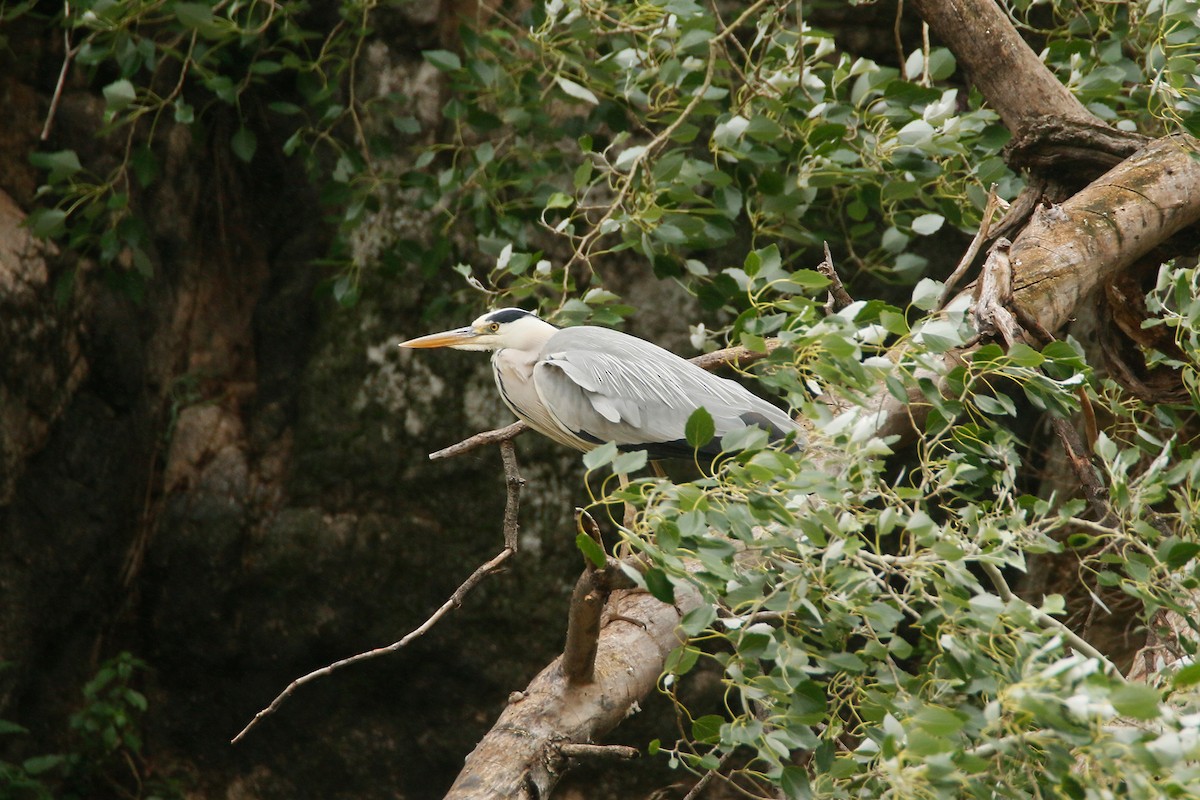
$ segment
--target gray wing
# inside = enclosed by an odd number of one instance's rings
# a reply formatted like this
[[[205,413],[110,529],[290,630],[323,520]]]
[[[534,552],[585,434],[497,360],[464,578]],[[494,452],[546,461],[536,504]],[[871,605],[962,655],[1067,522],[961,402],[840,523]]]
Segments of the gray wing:
[[[627,334],[605,328],[582,326],[558,331],[546,344],[534,369],[534,384],[539,396],[558,424],[572,434],[596,444],[613,441],[625,449],[649,449],[652,455],[690,457],[694,451],[685,441],[685,425],[691,413],[701,406],[707,409],[716,424],[716,438],[703,452],[714,455],[719,451],[719,437],[752,424],[764,428],[776,440],[799,428],[785,413],[734,382],[715,376],[665,349]]]

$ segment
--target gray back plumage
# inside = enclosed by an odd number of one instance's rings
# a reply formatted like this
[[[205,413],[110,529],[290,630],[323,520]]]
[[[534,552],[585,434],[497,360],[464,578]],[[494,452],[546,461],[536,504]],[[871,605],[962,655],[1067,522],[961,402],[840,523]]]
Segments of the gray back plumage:
[[[648,449],[652,455],[691,457],[693,450],[686,442],[684,428],[689,415],[702,405],[712,415],[716,428],[716,439],[701,451],[714,456],[719,450],[720,436],[752,424],[764,428],[774,440],[799,429],[787,414],[730,380],[718,377],[651,343],[617,331],[599,327],[583,326],[559,330],[547,341],[534,368],[533,383],[542,402],[550,411],[559,425],[582,440],[596,444],[612,440],[624,449]]]

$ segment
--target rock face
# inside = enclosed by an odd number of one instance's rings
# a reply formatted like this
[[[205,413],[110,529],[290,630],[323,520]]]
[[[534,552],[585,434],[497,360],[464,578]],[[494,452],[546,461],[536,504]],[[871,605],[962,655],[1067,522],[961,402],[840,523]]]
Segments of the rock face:
[[[366,271],[359,306],[338,311],[321,289],[330,234],[301,166],[278,156],[271,129],[258,130],[259,154],[249,166],[178,127],[160,139],[162,174],[138,200],[154,274],[135,288],[77,253],[57,253],[21,228],[37,179],[28,169],[0,171],[0,609],[0,718],[19,722],[31,734],[0,740],[0,761],[71,750],[67,717],[81,706],[81,687],[103,659],[127,649],[150,665],[136,685],[148,695],[142,769],[209,797],[439,797],[505,700],[561,648],[566,600],[579,569],[570,510],[587,499],[577,455],[527,437],[518,443],[526,479],[520,553],[507,572],[489,579],[442,625],[401,653],[336,674],[302,690],[235,748],[227,740],[294,678],[325,663],[397,640],[425,619],[476,566],[499,551],[505,487],[498,452],[484,451],[447,462],[428,462],[427,452],[510,420],[494,393],[485,358],[459,353],[404,355],[393,345],[402,337],[477,315],[479,308],[446,307],[442,319],[424,319],[423,309],[447,288],[414,273],[385,277]],[[6,96],[27,101],[0,140],[0,164],[26,163],[48,104],[40,74],[56,61],[50,56],[4,78]],[[118,144],[95,140],[101,108],[91,94],[67,88],[48,148],[90,152]],[[401,60],[414,96],[439,96],[415,49]],[[10,39],[33,52],[54,52],[54,33]],[[389,222],[408,231],[422,226],[396,207]]]

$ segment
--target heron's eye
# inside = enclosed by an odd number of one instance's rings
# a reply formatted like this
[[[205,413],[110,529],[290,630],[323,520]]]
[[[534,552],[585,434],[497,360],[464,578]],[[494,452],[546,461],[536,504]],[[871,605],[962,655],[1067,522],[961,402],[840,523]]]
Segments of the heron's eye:
[[[488,325],[488,329],[490,332],[495,333],[499,331],[500,327],[499,323],[494,322]]]

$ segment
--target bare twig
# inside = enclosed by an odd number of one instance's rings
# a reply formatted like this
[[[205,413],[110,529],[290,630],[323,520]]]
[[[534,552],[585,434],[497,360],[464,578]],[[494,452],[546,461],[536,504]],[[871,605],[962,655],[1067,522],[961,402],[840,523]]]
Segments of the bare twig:
[[[63,61],[40,137],[40,141],[45,141],[49,138],[54,119],[61,101],[67,75],[74,58],[78,52],[78,48],[71,45],[71,30],[69,26],[69,19],[71,12],[71,7],[69,3],[64,3],[63,19],[64,31],[64,52]]]
[[[572,758],[611,759],[628,760],[638,758],[640,754],[638,749],[630,746],[586,744],[578,743],[561,743],[556,748],[562,756]]]
[[[506,503],[503,521],[503,534],[506,548],[516,553],[518,547],[519,515],[519,494],[525,483],[519,472],[514,446],[511,439],[505,439],[499,444],[506,478]]]
[[[1026,605],[1040,626],[1053,631],[1059,635],[1075,650],[1100,662],[1111,675],[1119,678],[1121,674],[1106,656],[1072,630],[1064,623],[1032,605]],[[985,561],[979,561],[980,566],[989,578],[1001,599],[1007,602],[1017,599],[999,569],[995,565]]]
[[[695,800],[715,776],[719,775],[725,764],[732,755],[732,751],[724,754],[720,759],[717,766],[706,773],[697,781],[684,797],[683,800]]]
[[[429,454],[428,459],[435,460],[457,456],[480,447],[510,440],[527,430],[529,426],[523,422],[519,421],[502,428],[481,432],[455,444]]]
[[[846,290],[835,268],[828,242],[824,242],[824,251],[825,259],[816,267],[817,271],[831,281],[827,301],[825,305],[825,311],[827,315],[835,313],[847,307],[853,303],[853,299]]]
[[[252,720],[231,740],[231,744],[237,744],[260,719],[272,713],[301,686],[344,667],[397,651],[425,633],[452,609],[459,606],[466,595],[485,577],[498,569],[514,552],[511,548],[505,547],[499,554],[479,567],[458,588],[442,606],[438,609],[420,626],[395,643],[351,656],[309,673],[295,680],[264,709],[258,712]]]
[[[979,229],[959,263],[951,274],[946,280],[937,307],[943,308],[951,297],[954,288],[969,268],[978,254],[983,242],[987,240],[993,217],[998,208],[1008,208],[1009,204],[996,195],[996,186],[992,183],[986,202]]]
[[[299,687],[344,667],[398,651],[427,632],[453,609],[459,607],[467,594],[487,576],[499,570],[503,563],[517,551],[517,540],[519,501],[520,490],[524,483],[519,474],[514,449],[510,441],[506,440],[500,445],[506,474],[507,494],[504,518],[504,537],[506,545],[497,555],[477,568],[425,622],[398,641],[384,647],[377,648],[343,659],[311,672],[293,681],[265,708],[259,711],[249,723],[231,740],[231,744],[237,744],[258,721],[277,710]]]

